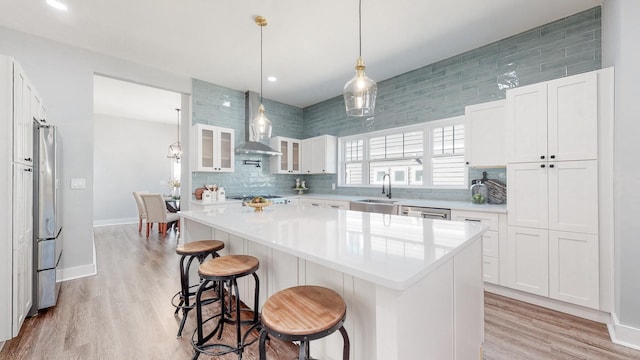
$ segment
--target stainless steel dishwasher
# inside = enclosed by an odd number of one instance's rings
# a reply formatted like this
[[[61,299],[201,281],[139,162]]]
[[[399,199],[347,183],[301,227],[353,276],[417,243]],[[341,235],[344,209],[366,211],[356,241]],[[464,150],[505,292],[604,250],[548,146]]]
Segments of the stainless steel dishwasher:
[[[447,220],[451,219],[451,209],[440,208],[428,207],[408,206],[404,205],[400,209],[399,214],[405,216],[409,216],[425,218],[434,219]]]

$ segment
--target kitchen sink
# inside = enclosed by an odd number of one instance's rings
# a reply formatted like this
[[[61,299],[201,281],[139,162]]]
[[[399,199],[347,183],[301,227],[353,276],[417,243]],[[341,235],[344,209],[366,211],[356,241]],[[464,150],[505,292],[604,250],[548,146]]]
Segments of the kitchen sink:
[[[399,208],[396,200],[378,199],[363,199],[361,200],[355,200],[350,202],[350,210],[366,212],[378,213],[385,214],[391,214],[395,215],[398,214]]]

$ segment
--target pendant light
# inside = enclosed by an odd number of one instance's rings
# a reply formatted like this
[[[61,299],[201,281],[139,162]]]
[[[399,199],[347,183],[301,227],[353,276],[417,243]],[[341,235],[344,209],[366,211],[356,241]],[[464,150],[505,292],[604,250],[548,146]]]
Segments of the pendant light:
[[[359,56],[356,63],[356,75],[344,86],[343,93],[347,115],[352,116],[374,116],[377,88],[376,82],[366,76],[364,72],[365,68],[364,61],[362,57],[362,25],[361,4],[362,0],[359,0]]]
[[[254,20],[257,25],[260,26],[260,103],[256,117],[250,122],[250,133],[255,140],[269,138],[271,137],[272,129],[271,121],[266,117],[263,102],[263,28],[268,25],[266,17],[256,16]]]
[[[177,127],[178,129],[177,135],[178,133],[178,141],[174,143],[169,146],[168,151],[167,158],[171,158],[176,159],[176,162],[179,163],[182,155],[182,150],[180,140],[180,109],[176,107],[178,123]]]

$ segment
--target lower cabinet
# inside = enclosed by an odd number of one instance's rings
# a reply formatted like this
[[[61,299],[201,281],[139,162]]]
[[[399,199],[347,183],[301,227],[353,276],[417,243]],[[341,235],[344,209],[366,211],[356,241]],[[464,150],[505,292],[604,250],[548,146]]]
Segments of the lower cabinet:
[[[489,229],[482,235],[483,273],[484,282],[500,285],[506,285],[506,243],[507,235],[506,231],[507,225],[506,213],[498,213],[475,211],[470,211],[452,210],[451,218],[455,221],[463,221],[480,222],[489,226]]]
[[[298,204],[302,205],[306,205],[319,207],[330,208],[349,210],[350,205],[349,201],[333,200],[314,198],[306,198],[302,197],[298,199]]]
[[[570,303],[595,309],[599,309],[599,252],[598,235],[510,226],[508,230],[508,277],[507,286],[522,291]]]
[[[508,273],[507,286],[519,290],[542,296],[548,296],[549,266],[548,267],[549,258],[548,254],[549,250],[548,231],[543,229],[516,227],[510,226],[508,230],[508,256],[507,260],[508,268]]]

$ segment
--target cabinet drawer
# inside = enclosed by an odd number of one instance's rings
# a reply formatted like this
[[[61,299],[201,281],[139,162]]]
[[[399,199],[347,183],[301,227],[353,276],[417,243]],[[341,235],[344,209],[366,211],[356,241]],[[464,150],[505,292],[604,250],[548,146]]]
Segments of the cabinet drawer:
[[[482,235],[483,255],[488,256],[494,257],[498,258],[500,253],[499,250],[499,234],[497,231],[489,230]]]
[[[488,256],[483,256],[483,280],[490,283],[499,284],[499,260],[500,259]]]
[[[457,221],[473,221],[480,222],[489,226],[489,230],[498,231],[499,229],[499,214],[495,213],[482,212],[470,211],[459,211],[457,210],[452,212],[452,220]]]
[[[344,209],[348,210],[350,205],[349,202],[342,201],[326,200],[325,203],[326,207],[329,208]]]

